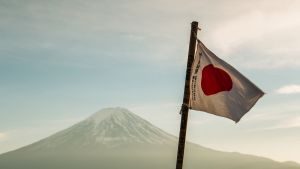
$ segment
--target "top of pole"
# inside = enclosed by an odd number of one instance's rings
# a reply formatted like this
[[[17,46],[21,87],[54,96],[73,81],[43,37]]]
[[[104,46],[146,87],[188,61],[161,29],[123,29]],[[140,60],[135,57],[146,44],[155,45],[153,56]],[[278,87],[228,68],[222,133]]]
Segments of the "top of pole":
[[[198,27],[198,22],[196,21],[192,21],[191,25],[192,24],[197,24]]]
[[[193,21],[191,24],[192,29],[195,28],[199,29],[198,28],[198,22],[197,21]]]
[[[191,87],[189,86],[190,80],[190,74],[191,68],[194,58],[195,51],[196,45],[197,36],[198,26],[198,22],[194,21],[191,24],[190,41],[188,53],[187,67],[186,74],[186,78],[184,92],[183,104],[184,106],[188,106],[189,104],[189,100],[190,92],[189,88]]]

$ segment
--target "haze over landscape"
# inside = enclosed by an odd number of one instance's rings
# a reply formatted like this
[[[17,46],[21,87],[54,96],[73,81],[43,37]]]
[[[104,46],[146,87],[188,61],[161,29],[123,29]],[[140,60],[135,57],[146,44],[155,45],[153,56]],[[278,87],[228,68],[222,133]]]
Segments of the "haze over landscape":
[[[175,167],[177,138],[167,133],[160,129],[126,109],[118,107],[116,108],[109,108],[103,109],[84,120],[64,130],[30,145],[8,153],[0,155],[0,168],[13,169],[36,169],[40,168],[49,169],[74,169],[87,168],[91,169],[102,168],[127,169],[125,168],[138,169],[159,168],[170,169]],[[251,169],[299,169],[300,165],[292,162],[280,163],[269,159],[236,153],[227,153],[213,150],[191,143],[187,143],[184,168],[190,169],[195,168],[205,168],[216,169],[220,168],[227,169],[236,169],[240,168]]]
[[[296,0],[258,0],[250,1],[230,0],[226,1],[212,0],[173,1],[165,0],[128,0],[123,2],[103,0],[86,0],[44,1],[0,0],[0,108],[0,154],[19,149],[15,152],[23,152],[26,148],[18,149],[30,144],[29,148],[43,149],[45,144],[53,141],[63,147],[70,143],[81,144],[83,140],[77,138],[65,144],[57,132],[65,134],[67,128],[75,124],[81,124],[90,114],[103,108],[120,106],[127,108],[143,119],[151,122],[161,137],[169,141],[178,136],[180,121],[179,111],[182,99],[189,38],[190,23],[194,20],[199,22],[201,29],[198,37],[218,56],[232,65],[267,93],[237,124],[229,120],[201,112],[190,111],[187,135],[188,141],[196,144],[197,154],[192,161],[202,160],[200,152],[214,150],[256,155],[282,162],[291,161],[288,165],[294,165],[294,162],[300,163],[300,61],[299,57],[300,31],[300,2]],[[176,153],[166,149],[170,162]],[[106,134],[98,133],[102,144]],[[153,133],[149,133],[150,138],[156,138]],[[122,133],[117,133],[118,137],[122,138]],[[46,142],[36,142],[42,139]],[[102,126],[99,131],[106,128]]]

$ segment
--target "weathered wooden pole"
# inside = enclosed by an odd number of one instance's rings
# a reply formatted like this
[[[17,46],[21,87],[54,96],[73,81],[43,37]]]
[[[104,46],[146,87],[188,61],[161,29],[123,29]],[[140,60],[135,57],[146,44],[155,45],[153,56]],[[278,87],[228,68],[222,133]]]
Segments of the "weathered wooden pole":
[[[181,110],[181,123],[180,128],[179,139],[177,157],[176,169],[182,169],[183,163],[185,145],[188,116],[189,109],[190,91],[190,80],[191,68],[194,58],[196,43],[197,38],[198,22],[194,21],[191,24],[190,40],[189,47],[187,65],[185,82],[184,93],[183,102]]]

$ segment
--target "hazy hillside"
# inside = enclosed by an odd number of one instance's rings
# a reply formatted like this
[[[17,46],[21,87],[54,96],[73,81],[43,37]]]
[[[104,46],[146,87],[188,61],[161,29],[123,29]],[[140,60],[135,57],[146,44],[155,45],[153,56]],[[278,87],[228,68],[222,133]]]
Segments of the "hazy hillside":
[[[11,152],[0,155],[0,168],[3,169],[99,169],[151,169],[155,168],[166,169],[175,169],[177,145],[177,138],[165,132],[143,119],[123,108],[108,108],[100,111],[94,114],[87,119],[49,137],[25,147]],[[284,163],[275,162],[269,159],[235,153],[229,153],[217,151],[199,146],[188,142],[186,149],[184,168],[189,169],[201,168],[210,169],[300,169],[300,165],[292,162]]]

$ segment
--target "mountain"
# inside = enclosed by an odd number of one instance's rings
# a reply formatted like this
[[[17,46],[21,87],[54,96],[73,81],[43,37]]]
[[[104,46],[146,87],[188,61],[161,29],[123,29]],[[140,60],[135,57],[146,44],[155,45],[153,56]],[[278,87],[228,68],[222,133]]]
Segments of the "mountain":
[[[94,114],[85,120],[67,129],[57,133],[32,145],[26,147],[22,150],[31,151],[45,151],[73,150],[79,149],[84,150],[106,149],[122,147],[132,145],[143,145],[147,144],[156,145],[167,144],[172,141],[174,142],[176,138],[149,123],[149,122],[123,108],[106,108]]]
[[[51,136],[32,144],[16,150],[0,155],[0,168],[3,169],[99,169],[151,169],[155,168],[166,169],[171,169],[175,168],[177,145],[177,138],[156,127],[147,121],[123,108],[106,108],[94,114],[88,118],[70,127]],[[210,149],[191,143],[187,143],[185,154],[184,169],[200,168],[213,169],[278,169],[300,169],[300,165],[292,162],[281,163],[265,158],[235,153],[222,152]]]

